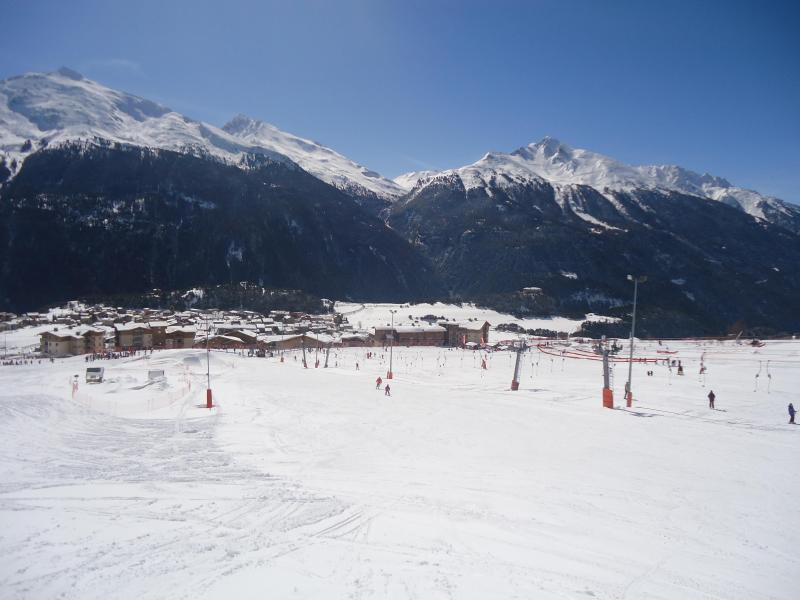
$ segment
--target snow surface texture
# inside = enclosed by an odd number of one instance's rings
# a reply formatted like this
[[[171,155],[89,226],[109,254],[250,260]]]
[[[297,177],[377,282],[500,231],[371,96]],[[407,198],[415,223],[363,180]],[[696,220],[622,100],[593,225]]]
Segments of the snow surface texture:
[[[422,317],[430,315],[447,319],[452,321],[467,322],[471,320],[478,322],[488,321],[491,326],[490,340],[494,343],[498,340],[515,338],[515,334],[494,331],[497,325],[505,323],[512,323],[527,329],[541,328],[559,332],[572,333],[580,329],[583,321],[560,317],[519,319],[507,314],[488,309],[481,309],[470,303],[465,303],[460,306],[438,302],[409,304],[336,302],[335,311],[346,317],[350,325],[359,330],[366,330],[379,326],[387,326],[391,324],[391,310],[395,310],[394,326],[404,326],[417,325]],[[586,320],[606,320],[614,318],[586,315]]]
[[[293,353],[284,362],[212,352],[211,373],[217,408],[203,410],[206,354],[198,350],[159,351],[149,357],[102,361],[107,381],[94,385],[81,384],[73,399],[69,380],[87,366],[82,358],[0,368],[0,515],[0,586],[4,598],[479,598],[712,598],[739,599],[795,598],[800,554],[800,478],[796,477],[799,428],[787,424],[786,406],[800,384],[799,342],[769,342],[762,348],[705,342],[672,342],[668,347],[687,369],[683,378],[661,365],[633,366],[634,409],[601,409],[601,368],[597,361],[562,359],[533,350],[524,357],[520,391],[509,391],[514,355],[428,348],[395,348],[391,398],[375,388],[375,377],[387,374],[387,352],[368,360],[362,347],[333,352],[328,369],[303,369]],[[617,364],[613,384],[619,402],[626,366]],[[656,343],[641,343],[636,355],[662,356]],[[147,383],[149,369],[165,369],[166,379]],[[706,393],[714,388],[718,410],[707,408]],[[709,371],[703,380],[698,374],[701,354]]]
[[[67,68],[51,73],[32,73],[0,81],[0,154],[21,163],[25,156],[41,148],[43,144],[52,145],[69,141],[101,139],[204,156],[211,156],[231,164],[238,164],[245,154],[256,154],[280,161],[291,161],[326,182],[349,191],[367,191],[383,197],[397,197],[404,191],[394,183],[319,144],[283,132],[271,125],[239,116],[225,126],[228,131],[188,118],[166,107],[130,94],[116,91],[89,80]]]
[[[551,137],[545,137],[542,141],[530,144],[511,153],[490,152],[474,164],[438,173],[429,171],[408,173],[395,178],[395,182],[409,190],[418,186],[423,187],[441,176],[458,176],[467,189],[496,186],[502,188],[529,184],[544,180],[555,186],[557,192],[566,195],[572,185],[587,185],[602,192],[606,190],[627,191],[638,189],[653,189],[678,192],[725,202],[755,217],[770,220],[770,211],[793,216],[800,214],[800,208],[775,198],[734,186],[725,179],[707,174],[702,175],[680,167],[671,165],[631,166],[592,151],[573,148]]]

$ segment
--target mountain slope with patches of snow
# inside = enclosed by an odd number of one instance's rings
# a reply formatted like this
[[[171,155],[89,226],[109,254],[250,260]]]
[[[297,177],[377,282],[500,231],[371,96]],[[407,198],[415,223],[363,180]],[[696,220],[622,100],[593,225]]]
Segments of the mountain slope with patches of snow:
[[[739,209],[754,217],[784,226],[796,232],[800,231],[800,207],[776,198],[734,186],[725,179],[707,174],[699,174],[681,167],[669,165],[631,166],[592,151],[573,148],[553,138],[545,137],[542,141],[530,144],[510,153],[490,152],[473,164],[439,173],[428,171],[404,174],[394,180],[408,190],[426,186],[440,176],[457,176],[467,189],[482,188],[507,188],[544,180],[557,188],[578,185],[590,186],[601,192],[645,190],[672,191],[716,200]]]

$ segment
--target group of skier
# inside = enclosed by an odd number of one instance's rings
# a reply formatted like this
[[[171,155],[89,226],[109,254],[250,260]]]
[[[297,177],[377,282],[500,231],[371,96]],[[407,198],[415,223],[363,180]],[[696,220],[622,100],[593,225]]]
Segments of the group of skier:
[[[791,402],[788,405],[789,420],[789,424],[796,424],[795,421],[796,410]],[[712,389],[708,394],[709,406],[710,409],[715,410],[715,402],[716,396]]]
[[[382,378],[379,375],[376,380],[376,390],[380,388],[383,382]],[[385,393],[384,395],[386,396],[390,396],[391,395],[390,391],[390,387],[388,383],[387,383],[384,389]]]

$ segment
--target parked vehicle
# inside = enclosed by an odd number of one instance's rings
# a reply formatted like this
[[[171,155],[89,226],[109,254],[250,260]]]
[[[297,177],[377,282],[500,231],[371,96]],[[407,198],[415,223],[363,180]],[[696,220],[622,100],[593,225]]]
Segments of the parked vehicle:
[[[85,379],[87,383],[99,383],[103,381],[104,373],[104,367],[87,367],[86,372]]]

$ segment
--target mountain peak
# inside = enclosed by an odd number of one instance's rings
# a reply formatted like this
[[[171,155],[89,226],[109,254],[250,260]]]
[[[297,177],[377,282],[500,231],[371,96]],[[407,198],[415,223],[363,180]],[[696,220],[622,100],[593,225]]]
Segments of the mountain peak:
[[[249,116],[242,113],[238,113],[222,127],[223,130],[233,135],[246,135],[254,132],[266,124],[260,120]]]
[[[558,186],[584,185],[599,190],[630,191],[640,189],[666,190],[721,201],[738,208],[757,218],[780,223],[785,215],[800,215],[798,209],[778,199],[734,186],[724,178],[705,173],[701,174],[673,165],[629,165],[608,156],[588,150],[572,147],[551,136],[546,136],[541,141],[529,144],[510,153],[490,152],[473,164],[443,172],[457,174],[467,189],[490,186],[515,186],[524,181],[544,180]],[[429,174],[406,174],[395,181],[410,190],[417,182],[430,178]],[[798,217],[789,216],[790,230],[798,226],[793,224]]]
[[[54,73],[62,76],[76,81],[80,81],[86,78],[76,71],[64,66],[62,66],[54,72]]]

